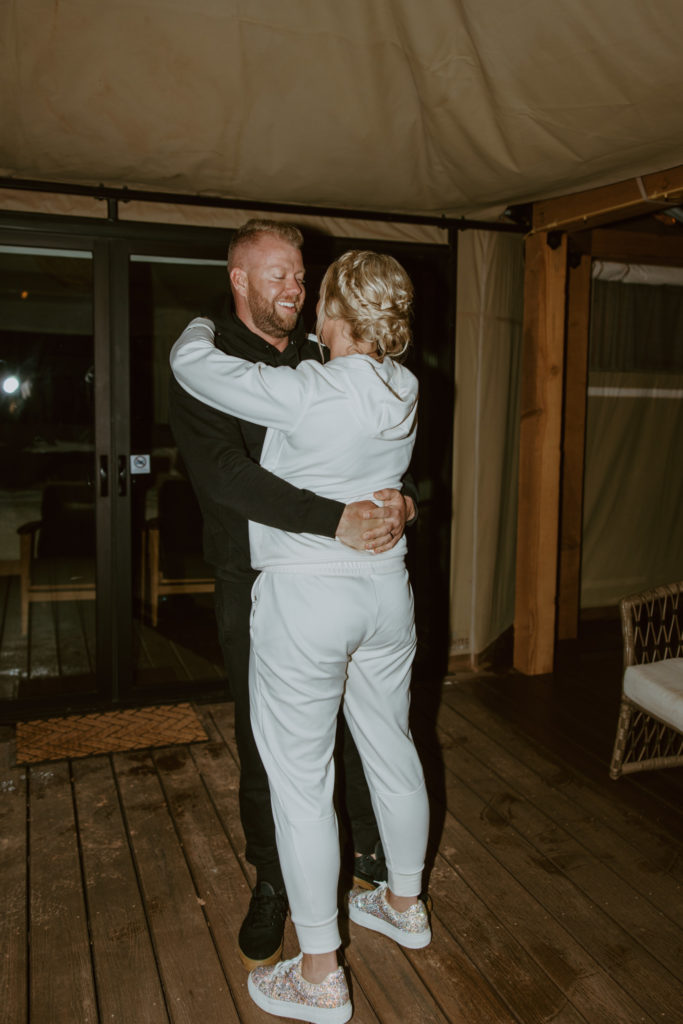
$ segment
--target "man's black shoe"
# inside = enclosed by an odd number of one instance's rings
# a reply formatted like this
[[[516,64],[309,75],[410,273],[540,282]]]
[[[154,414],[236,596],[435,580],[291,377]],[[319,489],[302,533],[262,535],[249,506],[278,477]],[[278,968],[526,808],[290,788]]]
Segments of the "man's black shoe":
[[[387,881],[387,869],[381,841],[377,841],[373,851],[359,855],[354,856],[353,885],[365,889],[373,889],[381,882]]]
[[[261,881],[254,888],[251,899],[249,909],[240,929],[238,939],[240,958],[249,971],[258,966],[273,964],[280,958],[283,944],[283,936],[288,907],[286,893],[282,890],[277,892],[269,882]]]
[[[373,851],[369,853],[354,856],[353,886],[365,889],[374,889],[379,883],[387,881],[388,876],[386,862],[381,841],[378,841]],[[433,906],[431,896],[426,892],[421,892],[419,897],[425,905],[430,914]]]

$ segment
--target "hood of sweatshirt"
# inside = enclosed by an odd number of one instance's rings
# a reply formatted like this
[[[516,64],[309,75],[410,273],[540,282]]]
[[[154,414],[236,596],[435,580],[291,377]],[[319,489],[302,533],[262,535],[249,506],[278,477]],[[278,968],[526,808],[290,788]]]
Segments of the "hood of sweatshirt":
[[[296,366],[304,357],[304,351],[311,345],[300,317],[290,337],[288,346],[281,352],[258,335],[252,332],[237,316],[232,307],[231,300],[226,300],[220,314],[211,316],[215,329],[214,343],[217,348],[230,354],[253,362],[257,360],[265,362],[270,365],[285,365]]]
[[[337,373],[350,375],[352,383],[357,384],[353,390],[355,412],[362,424],[375,435],[391,440],[408,437],[414,431],[417,411],[418,382],[413,373],[401,364],[386,357],[381,363],[364,354],[354,354],[333,360],[324,367],[333,381]]]

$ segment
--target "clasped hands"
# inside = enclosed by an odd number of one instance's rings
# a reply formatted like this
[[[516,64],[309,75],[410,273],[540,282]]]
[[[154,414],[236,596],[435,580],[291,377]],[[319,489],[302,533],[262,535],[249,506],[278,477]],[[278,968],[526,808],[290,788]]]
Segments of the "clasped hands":
[[[391,550],[400,539],[403,534],[406,523],[414,520],[416,512],[412,499],[403,495],[401,491],[391,488],[376,491],[372,497],[382,502],[380,506],[369,500],[355,502],[347,505],[337,527],[336,538],[346,545],[357,550],[368,550],[376,554]]]

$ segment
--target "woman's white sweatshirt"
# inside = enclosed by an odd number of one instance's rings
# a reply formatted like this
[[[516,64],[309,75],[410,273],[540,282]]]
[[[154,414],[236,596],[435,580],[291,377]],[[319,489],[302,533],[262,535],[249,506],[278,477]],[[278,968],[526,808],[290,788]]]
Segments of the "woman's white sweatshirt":
[[[197,317],[187,326],[171,350],[170,361],[175,378],[188,393],[214,408],[267,427],[260,465],[295,485],[345,503],[372,498],[373,492],[387,487],[399,488],[410,461],[416,433],[418,383],[412,372],[387,357],[381,363],[362,353],[339,357],[323,365],[311,359],[302,361],[296,368],[252,363],[226,354],[214,347],[212,321]],[[353,571],[379,569],[381,563],[405,555],[406,543],[404,536],[393,550],[378,555],[354,550],[330,538],[304,533],[294,534],[250,521],[249,529],[252,564],[255,569],[305,569],[308,565],[320,571],[344,572],[344,563],[354,563]]]

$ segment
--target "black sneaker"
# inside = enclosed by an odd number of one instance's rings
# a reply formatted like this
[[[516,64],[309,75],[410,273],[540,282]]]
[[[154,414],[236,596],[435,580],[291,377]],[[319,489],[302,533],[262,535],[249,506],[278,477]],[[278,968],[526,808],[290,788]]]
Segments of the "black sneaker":
[[[261,880],[254,888],[251,899],[249,909],[240,929],[238,939],[239,951],[242,962],[248,970],[275,963],[281,956],[283,944],[283,935],[288,906],[285,890],[276,891],[270,883]]]
[[[381,883],[387,881],[388,876],[386,862],[381,842],[378,841],[373,852],[354,856],[353,886],[363,889],[374,889]],[[426,892],[421,892],[419,898],[424,904],[430,914],[433,907],[431,896]]]
[[[379,883],[387,881],[387,869],[381,841],[377,841],[373,851],[363,854],[354,856],[353,885],[365,889],[374,889]]]

